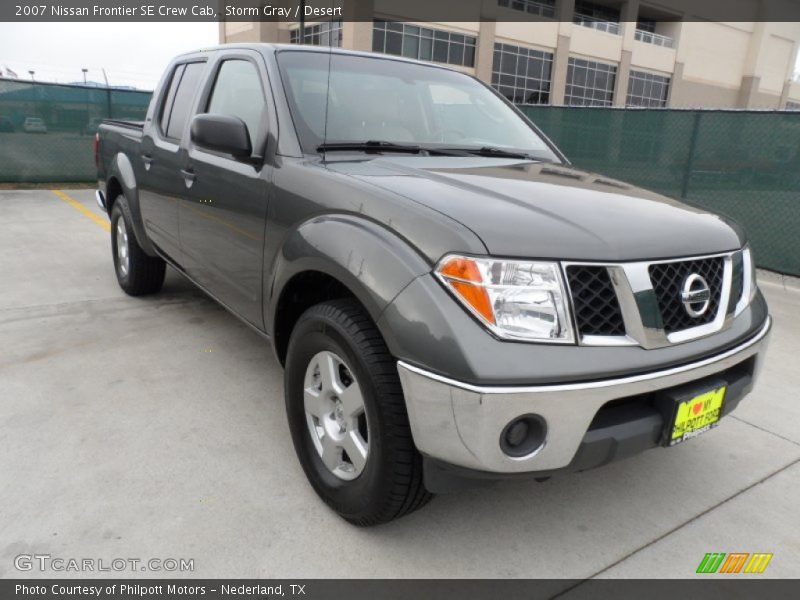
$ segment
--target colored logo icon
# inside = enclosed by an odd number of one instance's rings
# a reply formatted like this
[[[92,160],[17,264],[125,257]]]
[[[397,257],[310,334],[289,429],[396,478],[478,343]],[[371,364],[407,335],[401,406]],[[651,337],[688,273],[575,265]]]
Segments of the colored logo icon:
[[[741,573],[750,574],[760,574],[764,572],[773,556],[773,553],[706,553],[695,572],[703,574],[737,574]]]

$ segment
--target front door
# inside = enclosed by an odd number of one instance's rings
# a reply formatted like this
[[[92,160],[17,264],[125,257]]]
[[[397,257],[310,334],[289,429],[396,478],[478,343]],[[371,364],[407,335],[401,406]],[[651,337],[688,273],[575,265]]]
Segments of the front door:
[[[265,228],[272,170],[262,159],[238,160],[229,155],[199,148],[190,141],[188,145],[188,163],[184,176],[189,189],[180,205],[180,237],[186,271],[201,285],[227,306],[258,328],[263,328],[262,307],[262,275]],[[222,54],[212,67],[216,72],[211,78],[212,83],[201,101],[198,112],[234,116],[242,119],[247,126],[255,156],[263,156],[268,117],[264,83],[266,75],[260,55],[239,53]]]

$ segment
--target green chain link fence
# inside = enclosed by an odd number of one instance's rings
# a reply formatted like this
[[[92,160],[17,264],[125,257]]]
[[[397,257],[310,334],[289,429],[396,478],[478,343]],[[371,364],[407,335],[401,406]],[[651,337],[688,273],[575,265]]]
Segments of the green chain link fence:
[[[716,110],[625,109],[574,107],[525,106],[521,109],[545,132],[577,167],[596,172],[668,195],[731,217],[747,230],[759,267],[800,276],[800,112]]]
[[[101,120],[105,118],[144,120],[151,93],[117,88],[100,88],[77,85],[49,84],[0,79],[0,182],[83,182],[95,180],[96,174],[93,155],[93,138]]]
[[[521,108],[562,150],[576,166],[669,195],[728,216],[742,224],[748,232],[759,266],[784,273],[800,276],[800,111],[780,112],[772,111],[621,109],[579,107],[527,106]],[[28,82],[0,79],[0,182],[84,182],[94,180],[96,171],[93,161],[93,137],[102,118],[144,120],[151,92]]]

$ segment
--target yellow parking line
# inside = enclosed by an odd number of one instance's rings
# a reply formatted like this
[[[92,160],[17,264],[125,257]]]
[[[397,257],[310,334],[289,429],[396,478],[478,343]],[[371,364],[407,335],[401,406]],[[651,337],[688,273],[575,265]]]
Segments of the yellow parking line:
[[[51,190],[56,196],[80,212],[100,226],[106,231],[110,231],[110,226],[109,222],[92,211],[76,200],[60,190]]]

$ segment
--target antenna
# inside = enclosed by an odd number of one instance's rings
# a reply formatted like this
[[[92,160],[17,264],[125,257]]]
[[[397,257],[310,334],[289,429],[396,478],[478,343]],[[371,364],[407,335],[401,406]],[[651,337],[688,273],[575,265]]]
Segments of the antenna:
[[[331,71],[333,48],[329,31],[328,46],[328,52],[329,56],[328,63],[328,71],[327,84],[325,108],[325,114],[322,145],[327,144],[327,133],[329,112],[330,96]],[[305,0],[301,3],[305,6]]]

